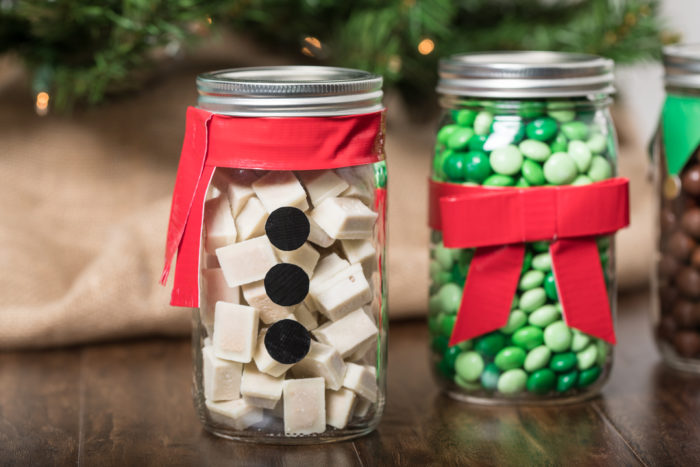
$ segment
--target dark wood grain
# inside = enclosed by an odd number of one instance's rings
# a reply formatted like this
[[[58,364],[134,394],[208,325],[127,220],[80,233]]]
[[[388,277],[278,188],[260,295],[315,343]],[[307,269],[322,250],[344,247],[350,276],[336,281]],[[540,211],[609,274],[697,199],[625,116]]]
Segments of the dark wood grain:
[[[236,443],[214,437],[202,430],[191,403],[191,362],[189,341],[153,339],[41,352],[13,352],[0,354],[0,465],[212,465],[321,466],[392,465],[700,465],[700,376],[678,372],[663,366],[653,345],[648,320],[648,296],[640,294],[620,299],[619,340],[613,374],[601,397],[589,402],[557,407],[485,407],[463,404],[442,395],[429,375],[426,328],[422,322],[398,323],[391,325],[388,395],[385,417],[376,432],[358,440],[322,446],[262,446]]]

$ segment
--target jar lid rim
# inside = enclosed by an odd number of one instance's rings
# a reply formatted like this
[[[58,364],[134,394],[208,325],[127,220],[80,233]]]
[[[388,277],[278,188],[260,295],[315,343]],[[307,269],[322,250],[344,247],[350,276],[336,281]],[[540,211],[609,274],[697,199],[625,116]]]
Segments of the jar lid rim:
[[[683,44],[676,44],[664,47],[663,52],[663,60],[665,72],[664,80],[667,86],[682,88],[700,89],[700,43],[685,43]]]

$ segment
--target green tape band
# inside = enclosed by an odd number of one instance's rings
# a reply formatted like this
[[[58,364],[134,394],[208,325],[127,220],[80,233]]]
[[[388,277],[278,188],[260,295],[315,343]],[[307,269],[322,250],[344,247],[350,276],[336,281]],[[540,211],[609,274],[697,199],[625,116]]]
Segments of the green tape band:
[[[700,97],[695,97],[676,95],[668,95],[664,104],[662,113],[663,141],[669,175],[676,175],[681,171],[692,154],[700,145]]]

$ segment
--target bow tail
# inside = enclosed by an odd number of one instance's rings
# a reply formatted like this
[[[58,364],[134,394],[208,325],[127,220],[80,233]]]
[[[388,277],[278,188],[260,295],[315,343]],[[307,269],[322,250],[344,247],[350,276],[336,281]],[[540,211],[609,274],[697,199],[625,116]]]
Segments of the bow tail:
[[[471,262],[455,324],[449,343],[451,346],[498,329],[506,325],[517,286],[523,262],[525,247],[523,243],[503,246],[478,248]]]
[[[614,328],[609,299],[601,265],[597,245],[593,236],[583,238],[559,239],[551,244],[550,249],[552,264],[558,290],[559,298],[563,307],[565,320],[568,325],[585,333],[604,340],[612,344],[616,343]]]

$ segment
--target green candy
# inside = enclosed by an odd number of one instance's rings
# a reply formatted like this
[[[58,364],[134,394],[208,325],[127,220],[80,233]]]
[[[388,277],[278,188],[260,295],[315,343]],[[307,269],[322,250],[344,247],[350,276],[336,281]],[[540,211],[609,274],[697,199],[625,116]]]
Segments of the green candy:
[[[549,366],[553,371],[561,373],[570,371],[576,367],[577,363],[577,356],[572,352],[567,352],[554,355],[551,360]]]
[[[576,117],[576,113],[573,109],[574,104],[570,102],[562,101],[553,101],[547,103],[547,115],[562,123],[567,122],[573,121]]]
[[[542,287],[536,287],[525,292],[521,295],[519,301],[519,305],[521,310],[527,313],[531,312],[543,305],[544,305],[547,299],[545,291]]]
[[[472,351],[464,352],[459,354],[455,362],[455,370],[457,375],[463,380],[469,382],[477,381],[480,377],[484,369],[484,363],[483,359],[479,353]]]
[[[500,370],[508,370],[521,367],[525,360],[527,354],[522,348],[510,346],[512,347],[506,347],[500,350],[493,361]]]
[[[550,324],[544,329],[544,343],[554,352],[563,352],[569,349],[572,341],[572,334],[565,322],[560,320]]]
[[[433,338],[431,344],[431,348],[437,353],[442,355],[447,351],[449,344],[448,345],[449,339],[445,336],[440,335]]]
[[[459,182],[464,180],[464,174],[466,162],[466,154],[459,152],[453,152],[444,159],[442,168],[445,175],[448,180],[454,182]]]
[[[480,381],[482,386],[486,389],[491,390],[495,390],[497,387],[500,375],[501,374],[497,366],[493,363],[486,364],[486,366],[481,375]]]
[[[514,186],[516,182],[515,179],[509,176],[500,174],[495,174],[488,177],[483,183],[484,186],[497,186],[499,187]]]
[[[459,150],[463,149],[467,147],[469,141],[474,134],[474,130],[470,128],[458,127],[452,131],[447,140],[446,144],[448,148],[455,150]]]
[[[544,339],[542,330],[533,326],[527,326],[520,329],[513,334],[511,340],[517,346],[529,351],[543,344]]]
[[[466,341],[460,342],[460,343],[456,345],[463,351],[470,350],[473,348],[473,344],[472,340],[468,340]]]
[[[481,151],[471,151],[466,154],[464,168],[464,177],[468,182],[481,183],[491,174],[491,168],[488,154]]]
[[[539,241],[533,242],[530,245],[534,251],[539,253],[543,252],[547,252],[549,249],[550,243],[547,241],[541,240],[543,241]]]
[[[429,267],[431,280],[435,283],[442,285],[450,281],[452,276],[451,274],[443,270],[443,269],[439,262],[435,260],[432,260]]]
[[[514,394],[522,391],[526,388],[527,376],[526,372],[521,369],[511,369],[501,374],[498,380],[497,387],[498,391],[504,394]]]
[[[610,236],[601,236],[596,239],[596,241],[599,251],[607,250],[610,246],[612,240]]]
[[[460,110],[456,113],[455,120],[457,124],[463,127],[469,127],[473,125],[476,117],[477,116],[477,112],[473,110],[467,109],[463,109],[465,110]]]
[[[452,253],[451,249],[445,248],[441,242],[434,246],[432,251],[433,257],[438,264],[445,270],[449,270],[452,268],[454,261],[454,257]]]
[[[554,185],[562,185],[569,184],[575,179],[578,174],[576,164],[573,158],[569,154],[562,152],[558,152],[551,155],[549,159],[545,162],[543,167],[545,179],[550,183]],[[446,169],[444,173],[448,173]]]
[[[375,176],[375,181],[376,187],[381,188],[386,188],[387,178],[386,161],[381,161],[374,164]]]
[[[459,129],[459,125],[449,124],[444,126],[438,131],[437,136],[437,141],[443,145],[447,145],[447,141],[455,130]]]
[[[532,262],[532,258],[533,256],[531,251],[527,250],[526,250],[523,262],[523,266],[521,270],[521,274],[522,274],[530,269]]]
[[[573,186],[578,186],[587,185],[593,183],[593,179],[592,181],[587,175],[578,175],[571,184]]]
[[[590,150],[594,154],[601,154],[605,151],[607,143],[606,137],[600,133],[596,133],[591,134],[591,135],[586,143]]]
[[[533,139],[527,139],[529,140],[522,141],[519,145],[519,149],[524,156],[535,161],[542,162],[546,161],[549,157],[551,153],[550,147],[545,143],[541,141]]]
[[[608,344],[601,340],[597,340],[596,343],[598,351],[597,359],[596,363],[601,366],[606,363],[608,353],[610,348]]]
[[[462,296],[462,288],[454,283],[449,283],[442,286],[436,295],[436,297],[439,301],[441,311],[448,314],[455,314],[459,307]]]
[[[610,178],[612,175],[612,168],[610,164],[604,157],[600,156],[594,156],[592,159],[591,166],[588,172],[588,175],[592,181],[596,182],[604,180]]]
[[[561,125],[561,130],[564,135],[570,140],[587,140],[589,135],[589,130],[588,126],[584,123],[580,121],[571,121]]]
[[[526,371],[531,372],[545,367],[549,362],[551,355],[551,351],[547,346],[541,345],[536,347],[529,351],[525,360],[523,366]]]
[[[570,142],[568,148],[568,153],[574,161],[579,172],[584,173],[588,171],[591,165],[592,159],[592,155],[587,143],[576,140]]]
[[[523,161],[522,155],[516,146],[512,145],[507,145],[507,146],[496,149],[491,152],[490,159],[490,163],[492,170],[498,174],[513,176],[520,171]]]
[[[502,334],[498,332],[494,332],[483,336],[477,339],[474,349],[487,357],[493,357],[505,346],[506,340]]]
[[[528,319],[529,324],[536,326],[540,328],[544,328],[560,318],[559,313],[553,305],[544,305],[531,313]]]
[[[430,315],[428,318],[428,324],[429,332],[433,335],[438,333],[440,328],[439,323],[439,315]]]
[[[526,188],[531,186],[524,177],[520,177],[514,186],[518,188]]]
[[[493,147],[497,147],[503,144],[507,144],[512,143],[516,144],[522,140],[525,132],[525,128],[519,120],[516,120],[509,116],[501,117],[496,116],[491,126],[491,134],[489,139],[494,138],[494,144],[496,141],[500,142]]]
[[[452,333],[456,319],[456,315],[444,314],[440,316],[439,322],[440,330],[441,334],[446,335],[444,336],[450,337]]]
[[[523,312],[519,310],[513,310],[510,314],[506,326],[505,326],[499,330],[505,334],[511,334],[513,333],[522,327],[527,323],[527,315]]]
[[[449,155],[452,154],[452,150],[447,149],[437,154],[436,154],[433,160],[433,172],[436,177],[441,180],[445,178],[445,175],[443,169],[444,162]]]
[[[455,364],[458,357],[462,351],[458,346],[452,346],[445,351],[443,355],[443,362],[445,362],[445,366],[450,370],[450,374],[454,372]]]
[[[562,374],[558,376],[557,381],[556,390],[559,392],[566,392],[574,387],[578,379],[578,371],[574,370],[574,371],[568,373]]]
[[[477,383],[467,381],[463,379],[458,375],[454,375],[454,382],[459,386],[465,389],[470,390],[476,390],[480,388],[479,384]]]
[[[535,270],[530,270],[523,275],[520,280],[518,285],[518,289],[522,291],[526,291],[539,286],[543,283],[545,275],[543,272]]]
[[[583,350],[576,354],[578,362],[577,366],[579,370],[586,370],[591,367],[596,363],[597,355],[597,347],[595,344],[591,344]]]
[[[546,105],[544,102],[532,101],[525,101],[520,104],[520,107],[518,112],[521,117],[530,119],[542,116],[546,110]]]
[[[550,370],[545,368],[536,371],[529,376],[526,385],[528,391],[538,394],[544,394],[550,391],[554,388],[557,379],[555,374]]]
[[[577,352],[582,351],[591,341],[590,337],[583,333],[575,329],[573,331],[573,336],[572,343],[571,347],[572,351]]]
[[[521,171],[522,175],[525,180],[529,185],[536,186],[543,185],[546,181],[542,167],[536,162],[527,158],[522,165]]]
[[[551,270],[551,259],[550,255],[547,251],[546,253],[541,253],[533,257],[532,262],[532,267],[538,270],[546,272]]]
[[[558,296],[555,279],[554,275],[550,270],[545,277],[544,282],[544,286],[545,292],[548,298],[553,301],[558,301]]]
[[[594,367],[581,371],[578,378],[577,383],[578,387],[582,388],[588,386],[594,382],[598,379],[601,373],[601,368],[598,366],[594,366]]]
[[[484,145],[488,138],[488,135],[474,135],[469,142],[468,147],[470,151],[483,151]]]
[[[548,141],[557,133],[557,123],[554,119],[547,117],[542,117],[534,120],[526,126],[526,133],[528,138],[540,141]]]
[[[556,136],[554,140],[551,144],[550,148],[553,153],[558,152],[566,152],[568,149],[568,140],[564,134],[560,132]]]
[[[474,132],[478,135],[487,135],[490,131],[493,120],[494,119],[493,114],[487,111],[480,111],[476,116],[473,124]]]

